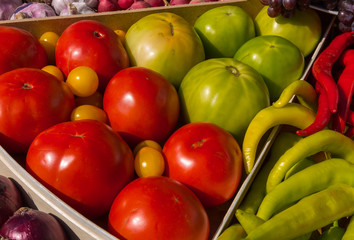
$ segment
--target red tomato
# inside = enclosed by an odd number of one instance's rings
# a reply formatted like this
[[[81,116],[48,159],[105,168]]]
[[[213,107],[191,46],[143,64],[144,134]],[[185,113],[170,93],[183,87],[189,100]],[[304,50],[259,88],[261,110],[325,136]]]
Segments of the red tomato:
[[[193,192],[184,185],[177,181],[166,177],[160,176],[158,177],[150,177],[138,178],[127,185],[117,196],[113,203],[109,213],[108,230],[120,239],[150,240],[207,240],[209,236],[209,222],[207,214],[203,206]]]
[[[27,31],[19,28],[4,26],[0,26],[0,74],[4,73],[11,70],[18,68],[26,67],[35,68],[41,68],[47,65],[47,54],[43,46],[42,46],[37,38]]]
[[[54,76],[46,72],[39,69],[29,68],[19,68],[0,75],[0,145],[4,147],[7,151],[14,153],[25,152],[37,134],[46,129],[58,123],[70,120],[71,112],[75,106],[75,99],[69,88],[65,84]]]
[[[173,133],[166,142],[162,150],[165,156],[166,163],[165,170],[165,175],[177,180],[183,183],[192,189],[206,207],[211,207],[219,205],[230,199],[235,193],[239,185],[242,174],[242,155],[239,145],[232,135],[216,124],[204,122],[194,122],[183,126]]]
[[[79,121],[60,123],[44,131],[37,136],[29,148],[26,160],[26,170],[56,195],[75,209],[84,215],[89,218],[94,218],[107,213],[115,197],[118,193],[134,176],[134,163],[133,155],[130,149],[120,136],[113,131],[108,125],[96,120],[77,120]]]
[[[179,114],[179,100],[177,92],[171,83],[158,73],[146,68],[140,67],[130,67],[119,72],[111,79],[104,94],[103,107],[107,114],[112,128],[116,131],[132,146],[144,140],[153,140],[160,143],[165,140],[173,130],[177,122]]]
[[[124,47],[115,32],[104,24],[94,20],[80,20],[67,27],[61,35],[58,40],[55,53],[56,64],[63,72],[67,77],[71,70],[79,66],[87,66],[93,69],[98,75],[100,82],[99,87],[100,91],[103,91],[111,77],[119,71],[129,66],[129,59]]]

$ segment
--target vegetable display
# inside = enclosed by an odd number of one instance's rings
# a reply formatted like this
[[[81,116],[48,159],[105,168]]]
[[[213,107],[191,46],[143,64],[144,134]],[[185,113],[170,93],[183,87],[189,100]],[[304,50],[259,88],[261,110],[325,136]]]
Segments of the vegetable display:
[[[353,231],[354,201],[354,155],[353,66],[353,32],[345,32],[334,36],[314,51],[322,34],[322,24],[315,11],[306,11],[307,17],[317,19],[314,25],[295,15],[286,25],[278,26],[279,36],[263,34],[253,29],[256,13],[248,14],[248,8],[226,6],[213,8],[207,15],[199,15],[193,22],[169,11],[141,12],[143,16],[128,26],[114,21],[108,25],[103,24],[108,18],[75,16],[65,29],[36,28],[36,36],[19,28],[0,26],[0,89],[0,143],[6,157],[7,150],[27,173],[36,186],[54,193],[46,204],[62,217],[69,229],[73,223],[86,234],[97,225],[97,231],[122,239],[181,239],[208,240],[221,219],[224,225],[226,208],[235,213],[226,230],[218,235],[218,239],[272,239],[321,240],[333,237],[351,238]],[[1,214],[0,238],[16,238],[18,230],[41,226],[33,229],[34,238],[65,239],[74,232],[67,234],[54,214],[49,214],[8,202],[20,200],[11,183],[5,179],[0,186],[0,206]],[[23,10],[22,16],[37,17],[30,8],[44,5],[58,15],[67,15],[122,10],[132,10],[144,7],[172,5],[167,1],[92,0],[54,1],[26,1],[16,14]],[[284,16],[271,19],[261,5],[263,20],[257,23],[270,23],[266,28],[273,28],[270,20],[281,21]],[[56,202],[78,215],[62,214]],[[308,41],[289,41],[304,36]],[[34,22],[38,21],[24,19],[18,22]]]

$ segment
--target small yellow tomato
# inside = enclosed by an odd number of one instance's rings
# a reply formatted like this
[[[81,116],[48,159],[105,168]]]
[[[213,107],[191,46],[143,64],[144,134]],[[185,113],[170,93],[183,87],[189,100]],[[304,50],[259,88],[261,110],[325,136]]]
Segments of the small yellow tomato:
[[[95,106],[89,105],[82,105],[73,109],[72,113],[71,114],[71,121],[74,121],[84,119],[91,119],[101,121],[105,123],[107,122],[107,116],[104,110]]]
[[[103,96],[101,92],[96,91],[96,92],[89,96],[85,97],[81,97],[77,96],[76,99],[76,106],[85,105],[92,105],[101,108],[103,108]]]
[[[95,93],[98,88],[99,82],[98,76],[96,72],[91,68],[86,66],[79,66],[70,71],[67,77],[66,82],[72,91],[74,95],[82,97],[87,97]]]
[[[54,76],[58,78],[59,80],[63,81],[65,80],[64,75],[60,69],[56,66],[52,65],[48,65],[44,67],[40,70],[42,70],[49,73]]]
[[[165,167],[164,159],[162,153],[156,149],[152,147],[142,147],[137,153],[134,160],[134,165],[136,174],[140,177],[156,176],[160,176],[163,174]]]
[[[57,33],[49,31],[44,33],[40,36],[39,41],[44,48],[47,54],[49,63],[54,64],[55,62],[55,50],[57,42],[59,38],[59,36]]]
[[[145,141],[141,141],[139,144],[138,143],[135,147],[133,151],[134,157],[140,149],[144,147],[150,147],[154,148],[159,151],[161,152],[162,150],[162,146],[161,148],[160,144],[155,141],[151,140],[143,140]]]
[[[118,37],[122,44],[123,42],[124,44],[125,38],[126,33],[122,30],[118,30],[120,29],[114,31],[118,36]]]

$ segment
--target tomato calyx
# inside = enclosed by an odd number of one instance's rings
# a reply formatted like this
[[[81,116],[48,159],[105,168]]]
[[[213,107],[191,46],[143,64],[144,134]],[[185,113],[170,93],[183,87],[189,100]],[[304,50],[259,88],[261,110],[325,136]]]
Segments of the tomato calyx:
[[[199,147],[202,147],[203,145],[206,141],[207,140],[203,139],[201,140],[196,142],[191,145],[193,149],[194,148],[195,149]]]
[[[225,68],[235,76],[238,77],[240,76],[240,73],[238,69],[234,66],[226,66]]]
[[[24,83],[22,87],[22,89],[33,89],[33,85],[28,83]]]
[[[96,38],[100,38],[98,39],[104,38],[105,35],[103,33],[96,31],[94,31],[93,34]]]
[[[172,23],[170,21],[169,23],[172,37],[174,34],[174,28]]]

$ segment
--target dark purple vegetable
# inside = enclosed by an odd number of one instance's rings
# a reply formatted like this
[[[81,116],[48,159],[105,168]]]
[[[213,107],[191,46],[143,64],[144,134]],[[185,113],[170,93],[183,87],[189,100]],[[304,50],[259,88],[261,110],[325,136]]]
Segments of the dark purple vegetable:
[[[8,178],[4,176],[0,175],[0,226],[5,222],[7,221],[10,216],[12,216],[15,211],[21,207],[22,203],[22,201],[20,193],[13,181]]]
[[[26,207],[22,207],[16,211],[13,216],[8,219],[3,225],[0,229],[0,236],[14,240],[66,240],[67,238],[64,231],[62,227],[58,221],[55,217],[47,213],[41,211]]]
[[[23,4],[22,0],[1,0],[0,3],[0,20],[8,20],[13,12],[14,12],[17,7],[18,7]]]
[[[28,2],[30,3],[25,3],[15,9],[10,18],[12,20],[17,19],[34,18],[43,17],[56,16],[56,14],[53,8],[49,5],[44,3],[36,2]]]

